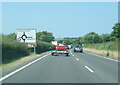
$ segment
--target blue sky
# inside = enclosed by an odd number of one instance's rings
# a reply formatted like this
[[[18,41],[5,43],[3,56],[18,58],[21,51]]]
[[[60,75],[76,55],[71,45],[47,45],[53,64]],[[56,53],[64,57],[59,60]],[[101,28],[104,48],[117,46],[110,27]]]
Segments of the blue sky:
[[[111,33],[113,25],[118,22],[118,3],[116,2],[4,2],[2,5],[2,13],[3,29],[3,33],[6,34],[12,33],[16,33],[16,29],[24,29],[28,28],[36,29],[38,33],[40,31],[45,31],[52,32],[53,34],[56,38],[71,37],[76,37],[83,36],[88,33],[91,32],[95,32],[99,34],[107,33]]]

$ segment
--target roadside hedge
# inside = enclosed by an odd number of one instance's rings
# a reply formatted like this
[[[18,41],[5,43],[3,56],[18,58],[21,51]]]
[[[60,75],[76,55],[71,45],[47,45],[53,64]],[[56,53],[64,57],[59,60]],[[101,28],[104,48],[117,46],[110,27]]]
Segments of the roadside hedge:
[[[15,60],[20,58],[23,57],[30,55],[30,53],[34,52],[33,51],[33,48],[29,48],[27,45],[27,44],[19,42],[10,38],[6,35],[3,35],[2,38],[2,63],[5,64],[3,63],[8,63]],[[47,51],[49,51],[55,49],[55,46],[50,43],[44,42],[37,40],[37,44],[36,51],[37,54]]]
[[[49,43],[45,42],[44,42],[37,40],[37,44],[36,51],[37,54],[47,51],[49,51],[55,49],[55,46]]]
[[[29,55],[30,53],[26,44],[18,42],[18,41],[7,39],[3,38],[5,39],[2,39],[2,62],[5,63],[12,61],[21,57]]]

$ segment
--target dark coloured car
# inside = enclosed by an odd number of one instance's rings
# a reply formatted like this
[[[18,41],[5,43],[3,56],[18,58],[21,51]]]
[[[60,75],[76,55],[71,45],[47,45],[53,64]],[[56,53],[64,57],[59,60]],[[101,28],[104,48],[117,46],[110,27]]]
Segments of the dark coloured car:
[[[78,45],[80,44],[74,46],[74,52],[83,52],[83,48],[82,45]]]

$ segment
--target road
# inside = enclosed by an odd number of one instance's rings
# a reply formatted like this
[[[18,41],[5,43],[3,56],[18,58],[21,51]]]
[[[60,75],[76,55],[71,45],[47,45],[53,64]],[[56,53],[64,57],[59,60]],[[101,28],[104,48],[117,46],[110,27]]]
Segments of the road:
[[[118,62],[116,61],[111,60],[103,58],[93,55],[86,53],[75,53],[72,51],[71,50],[70,56],[61,55],[59,56],[51,56],[50,54],[41,59],[34,63],[26,67],[18,72],[13,73],[12,75],[2,80],[4,81],[1,82],[6,83],[118,83]]]

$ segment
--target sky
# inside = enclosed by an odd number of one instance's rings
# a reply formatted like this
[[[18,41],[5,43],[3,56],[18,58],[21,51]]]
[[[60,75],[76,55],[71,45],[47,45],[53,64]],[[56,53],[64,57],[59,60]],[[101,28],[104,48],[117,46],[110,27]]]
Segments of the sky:
[[[43,31],[47,31],[53,33],[54,37],[58,38],[69,37],[78,37],[83,36],[90,32],[95,32],[99,34],[110,33],[111,33],[113,25],[118,22],[118,3],[116,2],[3,2],[2,5],[2,28],[3,34],[16,33],[16,29],[35,29],[38,31],[36,32]]]

